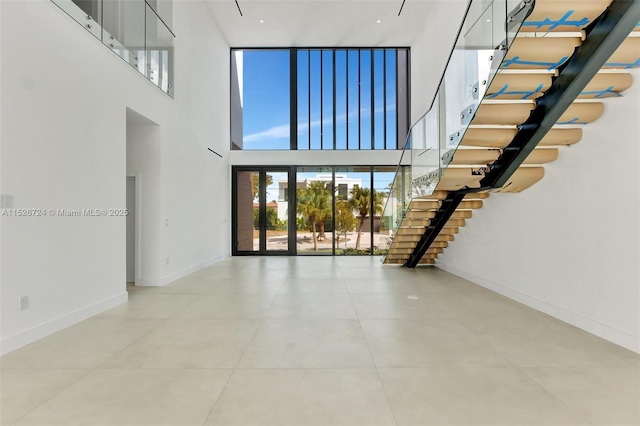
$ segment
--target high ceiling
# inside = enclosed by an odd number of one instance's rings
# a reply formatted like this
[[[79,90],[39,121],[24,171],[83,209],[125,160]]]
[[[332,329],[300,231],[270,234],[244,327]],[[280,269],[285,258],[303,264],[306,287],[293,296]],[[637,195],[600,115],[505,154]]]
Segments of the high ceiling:
[[[406,0],[403,7],[403,0],[287,0],[238,0],[238,4],[243,16],[242,17],[234,0],[207,0],[213,15],[221,31],[231,47],[274,47],[297,46],[301,47],[324,46],[356,46],[360,47],[395,46],[410,46],[414,40],[428,22],[430,10],[434,2],[443,0]],[[451,2],[463,0],[447,0]]]

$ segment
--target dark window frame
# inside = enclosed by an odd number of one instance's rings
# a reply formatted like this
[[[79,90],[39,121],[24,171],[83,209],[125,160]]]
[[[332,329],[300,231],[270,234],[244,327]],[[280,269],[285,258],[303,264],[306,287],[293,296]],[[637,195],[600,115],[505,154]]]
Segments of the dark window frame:
[[[290,90],[289,115],[290,139],[289,150],[307,150],[311,151],[334,150],[362,150],[361,134],[362,130],[361,104],[362,90],[360,81],[362,76],[361,63],[362,51],[370,52],[369,68],[370,74],[370,128],[371,147],[364,150],[394,150],[403,149],[407,133],[410,127],[410,65],[411,49],[405,46],[400,47],[292,47],[288,48],[276,47],[263,48],[251,47],[234,47],[229,50],[231,58],[236,51],[277,50],[281,51],[290,50]],[[320,55],[319,79],[320,83],[320,149],[312,148],[311,139],[311,51],[319,51]],[[345,51],[345,111],[346,115],[345,132],[345,148],[337,148],[336,102],[336,55],[338,51]],[[299,60],[298,53],[307,51],[307,126],[308,147],[300,148],[298,140],[299,102],[298,69]],[[358,148],[349,148],[349,122],[351,118],[349,112],[349,51],[356,51],[358,59],[357,69],[358,99],[357,130]],[[331,72],[332,94],[332,145],[325,148],[323,143],[324,95],[323,87],[324,77],[323,59],[325,52],[329,52],[332,63]],[[395,115],[396,139],[395,144],[388,140],[387,105],[387,65],[388,55],[395,55]],[[382,102],[385,112],[382,117],[384,133],[383,138],[383,148],[376,147],[375,134],[376,117],[375,104],[378,100],[375,95],[375,76],[382,79]],[[382,52],[383,59],[382,76],[376,76],[374,54],[378,51]],[[234,99],[230,96],[230,128],[234,125]],[[239,150],[239,146],[230,142],[231,150]],[[231,65],[230,73],[232,77],[234,71]]]

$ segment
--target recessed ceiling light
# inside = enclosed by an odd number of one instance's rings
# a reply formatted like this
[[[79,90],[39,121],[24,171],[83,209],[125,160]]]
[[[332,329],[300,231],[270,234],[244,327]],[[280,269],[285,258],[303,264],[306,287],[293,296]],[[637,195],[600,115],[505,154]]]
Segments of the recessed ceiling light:
[[[380,22],[381,24],[381,20],[379,18],[376,22],[379,24]]]
[[[487,21],[485,22],[491,22],[491,19],[489,18],[485,20]]]
[[[262,19],[259,20],[260,23],[264,23],[264,20]]]

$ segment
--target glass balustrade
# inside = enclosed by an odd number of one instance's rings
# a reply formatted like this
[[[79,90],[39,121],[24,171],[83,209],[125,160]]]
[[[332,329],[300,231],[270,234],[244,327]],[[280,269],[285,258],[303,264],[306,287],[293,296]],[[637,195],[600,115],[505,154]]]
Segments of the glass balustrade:
[[[402,223],[413,199],[431,196],[438,186],[447,169],[503,59],[520,27],[519,21],[511,17],[524,6],[526,2],[509,0],[477,1],[471,0],[457,39],[430,108],[409,130],[399,166],[390,191],[394,196],[389,197],[383,215],[391,225],[389,232],[389,248]]]
[[[114,52],[159,88],[170,96],[174,97],[174,34],[159,16],[152,6],[144,0],[51,0],[58,6]]]

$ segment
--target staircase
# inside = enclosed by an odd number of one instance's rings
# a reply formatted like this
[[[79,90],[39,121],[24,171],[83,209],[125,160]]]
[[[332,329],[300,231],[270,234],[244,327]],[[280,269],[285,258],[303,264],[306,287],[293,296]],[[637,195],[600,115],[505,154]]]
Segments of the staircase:
[[[491,192],[522,192],[544,178],[544,164],[557,160],[559,147],[579,143],[585,125],[598,119],[605,109],[599,99],[618,96],[632,85],[631,75],[624,70],[640,67],[640,0],[591,0],[587,1],[525,0],[511,10],[503,11],[495,4],[478,12],[471,2],[435,99],[429,112],[412,127],[383,215],[392,223],[390,241],[384,263],[414,267],[420,264],[434,264],[437,257],[482,204]]]

